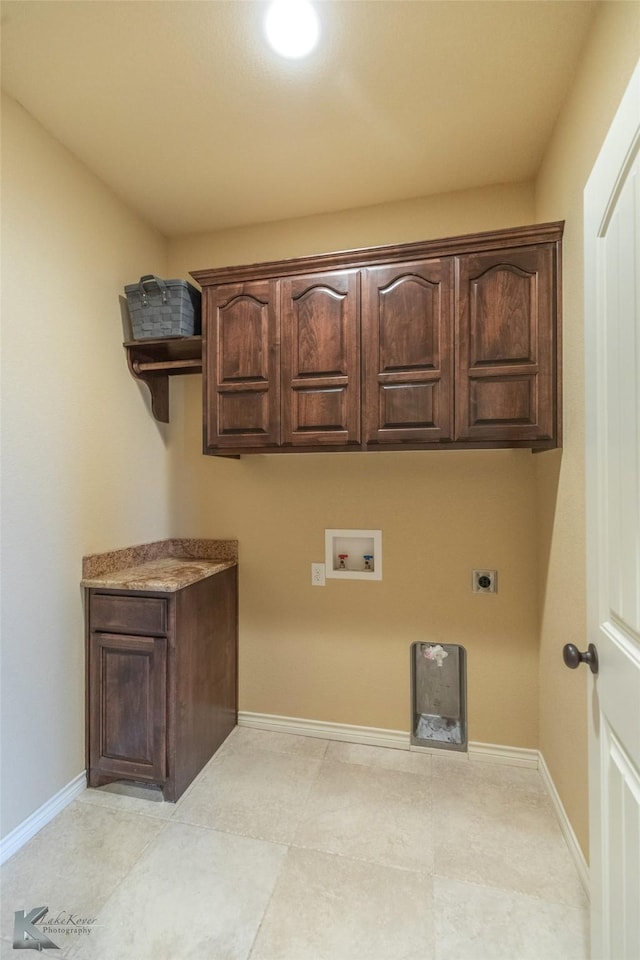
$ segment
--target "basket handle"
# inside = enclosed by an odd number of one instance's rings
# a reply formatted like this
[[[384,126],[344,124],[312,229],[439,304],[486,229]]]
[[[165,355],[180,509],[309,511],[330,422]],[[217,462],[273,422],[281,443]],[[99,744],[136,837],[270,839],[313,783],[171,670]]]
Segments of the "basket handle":
[[[162,303],[165,304],[168,302],[168,290],[164,281],[154,275],[143,275],[139,281],[139,288],[142,300],[142,306],[147,306],[148,302],[147,293],[145,289],[144,284],[148,282],[153,282],[160,289],[162,296]]]

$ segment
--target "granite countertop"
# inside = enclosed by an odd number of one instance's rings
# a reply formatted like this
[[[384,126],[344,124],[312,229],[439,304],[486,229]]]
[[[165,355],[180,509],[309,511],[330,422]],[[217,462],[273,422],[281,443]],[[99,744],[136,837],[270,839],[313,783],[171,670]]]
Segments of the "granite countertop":
[[[83,558],[81,586],[88,588],[169,592],[174,592],[198,581],[214,575],[237,564],[237,541],[207,540],[181,540],[160,541],[102,554],[95,554]]]

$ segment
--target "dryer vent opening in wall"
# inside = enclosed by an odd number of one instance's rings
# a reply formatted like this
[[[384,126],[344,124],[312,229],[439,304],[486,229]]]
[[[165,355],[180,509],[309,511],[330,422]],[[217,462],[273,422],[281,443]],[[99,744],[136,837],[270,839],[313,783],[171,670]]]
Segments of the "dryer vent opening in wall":
[[[411,647],[411,745],[466,751],[467,747],[466,691],[466,652],[463,646],[452,644],[441,644],[414,642]]]

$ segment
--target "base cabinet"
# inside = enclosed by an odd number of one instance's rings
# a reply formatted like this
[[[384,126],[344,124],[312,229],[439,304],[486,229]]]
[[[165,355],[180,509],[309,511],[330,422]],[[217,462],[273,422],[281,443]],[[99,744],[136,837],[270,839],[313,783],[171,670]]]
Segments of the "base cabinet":
[[[561,445],[560,280],[562,222],[414,244],[388,246],[268,263],[193,272],[203,291],[204,453],[225,456],[267,452],[515,447],[547,449]]]
[[[237,724],[237,570],[234,566],[170,594],[95,590],[86,590],[87,636],[87,751],[88,785],[96,787],[115,780],[131,780],[161,785],[166,800],[176,801]]]

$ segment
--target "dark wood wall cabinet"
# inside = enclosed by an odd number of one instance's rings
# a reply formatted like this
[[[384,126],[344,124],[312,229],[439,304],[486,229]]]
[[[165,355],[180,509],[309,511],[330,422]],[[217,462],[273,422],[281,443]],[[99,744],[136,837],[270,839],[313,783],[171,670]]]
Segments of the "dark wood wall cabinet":
[[[88,786],[97,787],[116,780],[131,780],[161,785],[166,800],[176,801],[237,723],[237,567],[229,567],[171,593],[150,591],[86,589],[88,695],[87,700]]]
[[[560,311],[562,222],[426,242],[364,249],[277,262],[192,272],[203,290],[204,452],[215,455],[303,451],[525,447],[540,451],[561,445]]]

